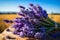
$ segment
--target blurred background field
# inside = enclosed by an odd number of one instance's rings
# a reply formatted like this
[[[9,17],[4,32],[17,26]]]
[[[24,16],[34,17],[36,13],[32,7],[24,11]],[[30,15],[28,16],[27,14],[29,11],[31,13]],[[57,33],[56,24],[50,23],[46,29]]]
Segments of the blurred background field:
[[[6,22],[4,22],[4,20],[12,20],[19,16],[18,15],[16,15],[16,13],[3,13],[3,14],[0,14],[0,33],[2,33],[5,29],[11,25],[11,23],[6,23]],[[60,25],[60,14],[48,14],[48,16],[49,17],[48,20],[50,23],[53,23],[52,29],[51,27],[48,27],[47,32],[49,30],[49,28],[51,28],[52,30],[53,26],[54,26],[54,22],[58,23]],[[0,34],[0,39],[2,39],[2,37],[1,34]],[[47,39],[49,39],[50,35],[48,34],[49,35]],[[26,38],[23,38],[22,40],[25,40]],[[20,40],[21,38],[20,39],[18,38],[16,38]],[[53,30],[51,32],[52,32]],[[49,25],[50,26],[50,25]],[[60,30],[60,29],[59,30]],[[4,33],[5,34],[5,33]],[[11,35],[11,34],[10,34]]]
[[[10,20],[11,20],[17,17],[17,15],[15,14],[0,14],[0,32],[4,30],[5,28],[9,27],[10,23],[6,23],[2,20],[7,20],[5,19]]]
[[[0,14],[0,33],[6,28],[10,26],[12,24],[10,23],[6,23],[2,20],[7,20],[5,19],[10,20],[12,20],[16,18],[18,16],[14,13],[8,14],[4,13],[6,14]],[[49,18],[54,21],[60,24],[60,14],[48,14]]]
[[[50,14],[48,15],[49,17],[50,18],[54,21],[58,23],[60,23],[60,15],[55,14],[57,15],[53,14],[52,15]]]

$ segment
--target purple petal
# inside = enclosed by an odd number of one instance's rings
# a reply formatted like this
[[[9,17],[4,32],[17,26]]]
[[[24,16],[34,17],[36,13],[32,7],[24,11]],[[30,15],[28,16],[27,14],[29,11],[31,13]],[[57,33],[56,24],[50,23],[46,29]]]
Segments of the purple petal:
[[[21,6],[18,7],[25,9],[25,7]]]

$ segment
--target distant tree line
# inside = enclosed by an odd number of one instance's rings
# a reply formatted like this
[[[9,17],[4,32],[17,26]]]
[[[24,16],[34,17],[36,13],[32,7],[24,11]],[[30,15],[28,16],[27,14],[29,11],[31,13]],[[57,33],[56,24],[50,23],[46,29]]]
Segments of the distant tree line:
[[[56,15],[60,15],[60,13],[51,13],[49,14]]]
[[[0,14],[16,14],[18,12],[0,12]],[[60,13],[51,13],[49,14],[56,15],[60,15]]]
[[[16,14],[16,12],[0,12],[0,14]]]

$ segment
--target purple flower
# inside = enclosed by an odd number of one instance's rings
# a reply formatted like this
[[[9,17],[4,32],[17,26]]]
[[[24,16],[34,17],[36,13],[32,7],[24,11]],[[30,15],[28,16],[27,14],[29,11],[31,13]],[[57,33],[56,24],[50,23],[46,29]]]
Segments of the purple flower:
[[[21,20],[19,19],[14,19],[13,22],[20,23]]]
[[[34,37],[39,39],[40,37],[41,39],[44,34],[40,32],[36,32],[38,33],[35,33]]]
[[[31,6],[35,6],[33,4],[29,4]]]
[[[40,11],[41,13],[42,9],[39,5],[38,5],[36,5],[37,11]]]
[[[42,18],[47,18],[48,15],[47,15],[46,11],[42,9],[39,5],[35,6],[33,4],[29,4],[30,6],[30,10],[28,9],[24,9],[26,8],[22,6],[18,6],[20,7],[20,13],[17,14],[23,17],[21,18],[18,17],[12,21],[16,23],[12,26],[15,28],[14,33],[20,36],[21,37],[25,37],[25,36],[29,37],[42,38],[45,33],[45,27],[43,26],[39,27],[40,25],[39,24],[43,21],[40,21],[44,19]],[[37,27],[37,31],[36,29]]]
[[[24,36],[25,38],[25,36],[24,32],[20,32],[20,35],[19,36],[23,38]]]
[[[27,36],[28,37],[33,38],[34,36],[34,32],[32,31],[28,31]]]
[[[8,20],[3,20],[5,21],[3,22],[10,23],[10,21]]]
[[[25,7],[21,6],[18,7],[25,9]]]
[[[17,34],[16,30],[15,32],[14,30],[13,34]]]
[[[35,33],[34,37],[36,38],[40,38],[40,33],[38,32],[36,33]]]
[[[37,24],[41,22],[37,19],[33,19],[33,22]]]
[[[47,18],[48,16],[47,11],[46,13],[46,9],[45,11],[44,9],[42,13],[44,18]]]

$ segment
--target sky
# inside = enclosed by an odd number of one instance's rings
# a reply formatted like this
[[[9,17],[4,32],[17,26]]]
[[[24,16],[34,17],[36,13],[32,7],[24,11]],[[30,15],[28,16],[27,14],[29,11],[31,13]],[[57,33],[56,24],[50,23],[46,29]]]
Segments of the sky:
[[[53,13],[51,12],[56,13],[60,13],[60,0],[0,0],[0,12],[19,12],[19,7],[17,6],[21,5],[26,6],[24,7],[28,8],[30,3],[33,3],[34,5],[38,4],[44,9],[42,10],[46,10],[48,14],[49,13]]]

